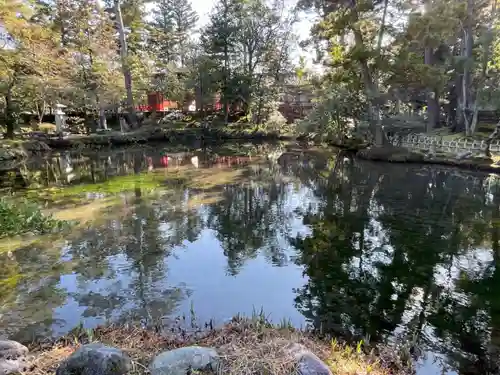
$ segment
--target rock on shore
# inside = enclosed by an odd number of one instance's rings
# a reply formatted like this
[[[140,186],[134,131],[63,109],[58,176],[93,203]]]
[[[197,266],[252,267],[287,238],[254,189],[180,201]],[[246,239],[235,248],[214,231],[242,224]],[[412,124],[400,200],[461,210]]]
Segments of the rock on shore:
[[[21,344],[15,341],[9,340],[0,340],[0,375],[6,375],[23,372],[27,366],[26,361],[26,357],[28,353],[28,348]]]
[[[100,343],[91,343],[81,347],[63,362],[56,371],[56,375],[124,375],[132,369],[132,362],[129,356],[121,350],[116,348],[107,346]]]
[[[211,348],[196,346],[190,346],[159,353],[153,360],[149,367],[150,369],[151,375],[183,375],[187,374],[189,370],[216,370],[219,362],[217,351],[215,349]]]

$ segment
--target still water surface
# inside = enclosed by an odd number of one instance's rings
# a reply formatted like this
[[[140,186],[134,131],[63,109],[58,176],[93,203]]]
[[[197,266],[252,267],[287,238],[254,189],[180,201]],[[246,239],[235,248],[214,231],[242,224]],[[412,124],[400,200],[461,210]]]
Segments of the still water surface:
[[[21,171],[31,190],[18,192],[43,202],[60,217],[79,219],[82,223],[63,238],[53,238],[20,244],[16,251],[0,253],[1,333],[24,340],[37,335],[62,335],[81,322],[88,328],[108,321],[141,321],[148,324],[195,311],[198,320],[220,323],[239,313],[248,315],[261,308],[276,322],[288,319],[294,326],[308,326],[354,340],[368,338],[373,342],[402,342],[413,347],[419,374],[478,374],[499,373],[493,364],[498,358],[500,340],[500,186],[497,177],[434,167],[369,163],[329,152],[307,151],[268,145],[233,145],[176,153],[165,147],[123,150],[89,155],[63,155],[24,166]]]

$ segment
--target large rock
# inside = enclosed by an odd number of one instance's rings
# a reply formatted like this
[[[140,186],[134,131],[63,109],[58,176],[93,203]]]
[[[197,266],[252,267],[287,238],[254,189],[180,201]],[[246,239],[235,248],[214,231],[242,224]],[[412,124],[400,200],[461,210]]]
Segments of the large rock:
[[[63,362],[56,371],[56,375],[124,375],[132,369],[132,364],[131,360],[126,353],[119,349],[107,346],[100,343],[92,343],[81,347]]]
[[[18,342],[10,340],[0,340],[0,359],[13,359],[24,356],[28,353],[28,348]]]
[[[14,359],[4,359],[0,360],[0,375],[4,375],[15,374],[21,373],[25,371],[27,367],[27,363],[25,357],[20,357],[22,358]]]
[[[292,343],[286,347],[286,351],[288,355],[294,359],[297,363],[297,375],[332,375],[331,371],[325,363],[303,345],[296,343]]]
[[[190,370],[204,370],[209,369],[216,370],[219,362],[219,358],[217,352],[211,348],[196,346],[190,346],[160,353],[160,354],[155,357],[149,367],[152,375],[185,375]]]
[[[25,357],[28,353],[28,348],[21,344],[15,341],[9,340],[0,340],[0,375],[7,375],[15,373],[19,373],[25,370],[26,366],[26,357]]]

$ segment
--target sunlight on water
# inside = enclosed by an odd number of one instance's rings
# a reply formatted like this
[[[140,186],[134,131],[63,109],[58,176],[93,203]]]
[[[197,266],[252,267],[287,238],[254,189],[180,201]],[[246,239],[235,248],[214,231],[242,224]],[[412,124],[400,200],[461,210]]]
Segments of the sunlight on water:
[[[70,232],[60,236],[23,237],[4,240],[0,252],[3,267],[0,274],[1,328],[3,334],[24,340],[37,335],[62,335],[82,321],[87,328],[110,321],[140,322],[150,325],[189,315],[194,308],[198,320],[222,323],[236,314],[249,314],[262,308],[276,323],[286,318],[297,327],[310,327],[355,341],[360,339],[404,345],[417,361],[419,374],[487,373],[495,370],[500,344],[500,191],[497,177],[431,167],[370,163],[318,150],[306,150],[280,145],[277,160],[265,158],[277,145],[231,145],[220,148],[175,152],[169,149],[131,149],[85,155],[66,155],[21,166],[27,187],[14,194],[40,202],[56,218],[79,221]],[[68,162],[72,167],[69,183],[65,172]]]

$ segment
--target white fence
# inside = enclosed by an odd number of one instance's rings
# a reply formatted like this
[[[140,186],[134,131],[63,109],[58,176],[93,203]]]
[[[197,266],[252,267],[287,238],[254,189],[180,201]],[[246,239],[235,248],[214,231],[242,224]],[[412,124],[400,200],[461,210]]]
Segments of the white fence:
[[[432,136],[413,134],[405,136],[400,136],[396,135],[390,138],[391,143],[395,145],[418,149],[427,150],[431,148],[438,150],[451,152],[468,151],[483,151],[486,147],[486,141],[482,141],[466,139],[446,140],[438,136]],[[500,140],[493,140],[489,149],[493,152],[500,152]]]

